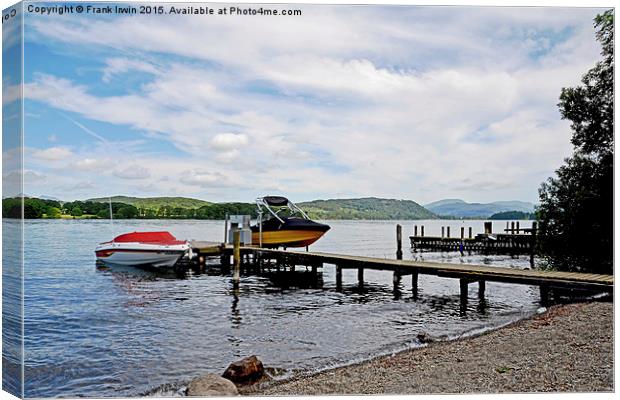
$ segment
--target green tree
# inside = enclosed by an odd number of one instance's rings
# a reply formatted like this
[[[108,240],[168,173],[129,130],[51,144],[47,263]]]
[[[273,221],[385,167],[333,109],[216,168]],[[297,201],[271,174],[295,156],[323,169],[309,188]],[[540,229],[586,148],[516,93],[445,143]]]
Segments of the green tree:
[[[610,10],[595,17],[596,36],[602,47],[602,59],[581,78],[582,85],[572,88],[564,88],[561,93],[559,107],[562,118],[571,121],[572,137],[571,141],[574,146],[574,152],[556,172],[556,176],[548,179],[539,189],[540,205],[537,211],[540,222],[541,245],[540,250],[554,268],[572,271],[587,271],[613,274],[613,72],[614,68],[613,51],[614,12]]]
[[[7,198],[2,200],[2,218],[22,218],[22,202],[21,198]]]
[[[103,209],[96,213],[97,217],[98,217],[102,219],[108,219],[110,218],[110,214],[109,209]]]
[[[74,216],[75,217],[80,217],[83,215],[83,211],[82,210],[79,206],[75,206],[75,207],[71,209],[71,211],[70,215]]]
[[[124,219],[128,219],[135,218],[137,217],[139,213],[137,208],[133,206],[129,205],[120,208],[116,214],[117,218]]]
[[[59,208],[55,207],[48,207],[46,213],[46,217],[48,218],[57,219],[61,217],[61,212]]]

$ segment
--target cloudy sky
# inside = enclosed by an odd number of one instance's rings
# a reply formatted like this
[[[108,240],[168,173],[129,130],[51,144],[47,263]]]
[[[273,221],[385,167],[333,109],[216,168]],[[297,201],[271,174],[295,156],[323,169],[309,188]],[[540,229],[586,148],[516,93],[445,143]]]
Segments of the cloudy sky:
[[[302,10],[302,16],[276,17],[255,16],[89,15],[39,16],[28,13],[25,18],[25,193],[71,199],[120,194],[142,196],[189,196],[215,201],[250,201],[264,194],[284,194],[295,200],[370,196],[412,199],[421,203],[452,197],[479,202],[513,199],[536,202],[538,186],[571,154],[569,122],[561,120],[557,107],[560,88],[578,84],[581,75],[600,58],[592,21],[601,8],[541,8],[338,6],[279,5],[274,8]],[[10,102],[10,85],[4,85],[4,103]]]

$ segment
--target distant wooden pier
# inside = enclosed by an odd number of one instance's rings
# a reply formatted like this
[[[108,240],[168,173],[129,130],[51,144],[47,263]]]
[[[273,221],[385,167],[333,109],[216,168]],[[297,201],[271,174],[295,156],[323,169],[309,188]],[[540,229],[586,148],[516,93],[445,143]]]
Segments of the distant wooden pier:
[[[513,255],[524,254],[530,254],[533,262],[533,256],[535,252],[537,235],[537,223],[533,221],[532,228],[520,228],[518,223],[512,222],[510,226],[507,221],[505,233],[492,233],[492,222],[485,222],[485,232],[472,237],[472,228],[468,227],[468,236],[465,235],[465,227],[461,227],[460,233],[460,237],[450,237],[450,227],[442,227],[441,232],[441,236],[424,236],[424,226],[421,226],[420,233],[418,236],[418,227],[414,225],[414,235],[410,236],[411,247],[414,251],[467,252],[476,252],[488,254],[509,254]]]

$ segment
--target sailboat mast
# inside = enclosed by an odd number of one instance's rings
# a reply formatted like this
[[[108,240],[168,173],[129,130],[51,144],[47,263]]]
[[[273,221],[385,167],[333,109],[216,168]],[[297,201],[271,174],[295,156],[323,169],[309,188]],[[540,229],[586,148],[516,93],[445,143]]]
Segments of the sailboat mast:
[[[110,221],[110,225],[113,231],[113,213],[111,197],[109,197],[109,205]],[[114,242],[114,238],[112,241]]]

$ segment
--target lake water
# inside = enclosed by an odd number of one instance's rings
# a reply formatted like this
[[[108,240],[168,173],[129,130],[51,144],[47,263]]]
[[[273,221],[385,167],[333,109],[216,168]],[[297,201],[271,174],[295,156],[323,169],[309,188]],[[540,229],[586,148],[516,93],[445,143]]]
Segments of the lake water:
[[[311,289],[282,289],[265,277],[242,275],[239,294],[235,294],[230,276],[203,274],[182,278],[157,276],[140,270],[121,271],[96,269],[93,248],[114,235],[135,230],[169,230],[178,238],[222,241],[224,233],[223,221],[116,221],[113,227],[106,221],[68,220],[38,221],[25,223],[25,396],[30,397],[108,397],[127,397],[150,393],[169,395],[193,377],[210,372],[221,373],[229,363],[252,354],[259,356],[266,366],[292,370],[312,371],[353,362],[417,345],[416,336],[421,330],[442,338],[457,337],[506,324],[534,313],[538,306],[538,289],[528,286],[487,282],[485,301],[476,298],[477,285],[472,285],[467,313],[460,312],[458,280],[420,275],[418,300],[413,299],[410,279],[403,277],[400,296],[394,295],[391,272],[366,270],[364,291],[358,291],[356,270],[343,270],[343,292],[336,291],[334,267],[324,267],[322,287]],[[472,226],[474,233],[483,232],[483,221],[326,221],[333,228],[310,250],[395,258],[395,224],[404,225],[404,259],[439,260],[456,263],[482,263],[514,268],[529,267],[529,257],[467,255],[462,257],[457,253],[410,253],[408,239],[414,224],[424,225],[426,236],[440,235],[441,226],[449,225],[454,236],[462,226]],[[503,229],[506,223],[494,222],[495,232]],[[521,227],[530,226],[531,222],[521,221]],[[5,230],[12,223],[5,220]]]

